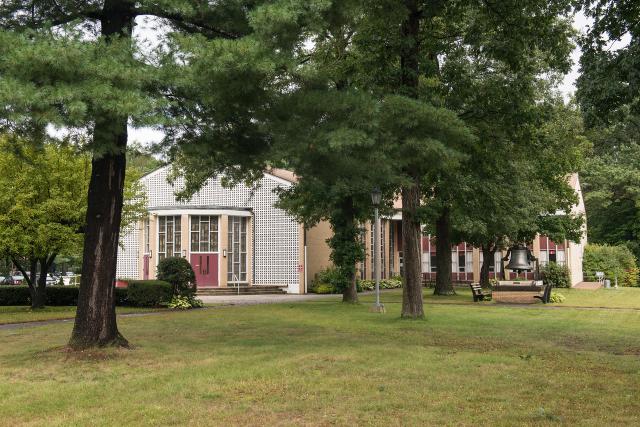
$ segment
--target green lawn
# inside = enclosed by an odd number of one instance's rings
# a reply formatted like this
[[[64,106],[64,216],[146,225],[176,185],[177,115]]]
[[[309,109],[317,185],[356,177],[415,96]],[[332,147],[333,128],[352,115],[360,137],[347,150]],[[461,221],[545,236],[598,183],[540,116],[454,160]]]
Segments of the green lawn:
[[[617,289],[581,290],[577,289],[554,289],[553,292],[557,292],[567,297],[564,303],[549,305],[553,307],[561,306],[570,307],[592,307],[615,308],[635,308],[640,309],[640,288],[619,288]],[[496,304],[492,302],[473,303],[470,289],[461,287],[456,289],[456,295],[450,296],[433,296],[433,289],[425,289],[424,294],[426,304],[435,303],[454,303],[458,304],[462,303],[474,305],[485,305]],[[383,303],[401,303],[402,299],[402,290],[383,291],[381,299]],[[360,298],[362,302],[372,302],[376,299],[374,295],[367,295]]]
[[[75,318],[76,306],[46,307],[43,309],[32,310],[27,306],[0,306],[0,324],[27,322],[61,319]],[[117,307],[117,313],[122,314],[152,311],[158,311],[158,309],[139,308],[131,307]]]
[[[399,320],[399,292],[382,295],[388,307],[385,316],[367,312],[368,302],[357,306],[325,301],[216,308],[119,319],[120,330],[135,346],[135,350],[108,350],[71,354],[63,349],[72,327],[69,323],[0,331],[0,425],[385,425],[640,425],[640,310],[600,310],[525,308],[485,304],[465,305],[432,303],[441,300],[428,296],[425,321]],[[567,303],[592,298],[570,292]],[[631,289],[627,296],[640,304],[640,289]],[[465,294],[443,300],[466,300]]]

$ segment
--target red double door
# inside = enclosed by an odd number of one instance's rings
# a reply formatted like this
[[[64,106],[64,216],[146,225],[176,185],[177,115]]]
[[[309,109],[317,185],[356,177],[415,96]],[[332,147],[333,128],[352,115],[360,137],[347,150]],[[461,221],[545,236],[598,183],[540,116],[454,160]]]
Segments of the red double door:
[[[195,254],[191,254],[190,258],[190,262],[196,277],[197,286],[201,288],[212,287],[218,287],[218,253],[197,253]]]

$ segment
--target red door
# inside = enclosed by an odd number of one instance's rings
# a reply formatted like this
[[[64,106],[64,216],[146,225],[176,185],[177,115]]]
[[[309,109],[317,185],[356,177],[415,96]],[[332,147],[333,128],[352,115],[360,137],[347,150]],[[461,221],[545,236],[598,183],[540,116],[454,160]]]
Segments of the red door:
[[[149,278],[149,255],[144,255],[143,258],[143,278],[144,280],[148,280]]]
[[[218,254],[210,254],[202,253],[200,254],[191,254],[190,262],[195,273],[197,285],[199,287],[218,287]]]

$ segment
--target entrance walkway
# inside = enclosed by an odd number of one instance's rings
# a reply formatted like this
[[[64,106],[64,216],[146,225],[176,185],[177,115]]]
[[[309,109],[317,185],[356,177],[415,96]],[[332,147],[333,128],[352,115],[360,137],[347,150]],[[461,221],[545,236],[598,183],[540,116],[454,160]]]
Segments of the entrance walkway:
[[[575,289],[580,289],[593,290],[597,289],[602,288],[602,283],[598,282],[581,282],[572,287]]]

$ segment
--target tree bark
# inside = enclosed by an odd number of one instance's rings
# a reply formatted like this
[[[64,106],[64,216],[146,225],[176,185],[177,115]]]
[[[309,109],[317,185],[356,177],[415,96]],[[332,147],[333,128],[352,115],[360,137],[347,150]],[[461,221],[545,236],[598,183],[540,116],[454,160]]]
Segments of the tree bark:
[[[93,145],[100,150],[94,153],[88,193],[88,201],[81,281],[75,323],[69,345],[75,349],[110,345],[127,346],[128,342],[118,331],[116,320],[114,290],[118,244],[123,203],[123,194],[126,164],[127,127],[128,117],[104,114],[95,118]],[[106,0],[103,9],[101,23],[101,33],[108,41],[116,36],[131,38],[133,19],[133,4],[127,0]]]
[[[491,265],[494,261],[494,257],[496,250],[496,246],[491,243],[480,246],[483,254],[483,261],[480,272],[480,285],[483,287],[490,287],[489,274]]]
[[[451,248],[452,244],[451,239],[450,211],[448,207],[444,207],[440,216],[436,221],[436,261],[437,269],[436,282],[434,291],[434,295],[455,295],[455,291],[453,287],[451,278],[452,254]]]
[[[402,228],[404,267],[404,277],[402,318],[424,318],[422,291],[421,254],[421,227],[418,211],[421,199],[420,185],[420,178],[414,171],[408,170],[407,174],[412,177],[412,183],[401,188],[402,202]],[[402,93],[414,99],[418,99],[419,69],[419,41],[420,13],[416,0],[406,0],[405,4],[408,10],[407,16],[403,23],[401,28],[403,43],[400,54],[401,82]]]
[[[405,187],[401,191],[403,201],[402,216],[402,233],[404,265],[403,303],[401,316],[404,318],[424,318],[421,272],[421,226],[420,221],[417,215],[417,210],[420,204],[420,191],[419,186],[415,185],[409,188]]]

